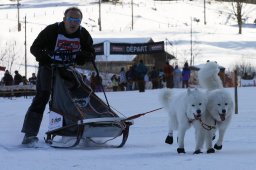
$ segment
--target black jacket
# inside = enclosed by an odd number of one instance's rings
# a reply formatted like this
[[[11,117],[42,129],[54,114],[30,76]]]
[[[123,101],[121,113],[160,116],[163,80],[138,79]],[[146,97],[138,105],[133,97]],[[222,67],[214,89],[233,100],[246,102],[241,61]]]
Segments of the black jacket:
[[[18,72],[14,77],[14,85],[20,85],[18,84],[22,82],[22,77]]]
[[[48,53],[53,53],[56,43],[58,34],[62,34],[67,37],[70,38],[80,38],[81,51],[80,52],[77,56],[76,58],[76,62],[78,65],[82,65],[86,62],[90,62],[95,60],[95,51],[93,47],[93,42],[92,38],[86,29],[82,27],[72,34],[66,34],[64,27],[64,23],[62,21],[61,23],[57,23],[49,25],[43,30],[40,32],[38,36],[34,41],[30,49],[31,53],[36,57],[36,59],[39,63],[39,65],[50,65],[51,63],[50,57],[49,57]]]
[[[4,85],[9,86],[7,85],[12,85],[13,83],[13,78],[11,74],[6,74],[6,72],[3,78]]]

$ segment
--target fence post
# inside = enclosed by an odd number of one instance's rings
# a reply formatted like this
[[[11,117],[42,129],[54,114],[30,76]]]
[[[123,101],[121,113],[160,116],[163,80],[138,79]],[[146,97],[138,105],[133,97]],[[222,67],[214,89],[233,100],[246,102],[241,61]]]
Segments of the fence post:
[[[238,84],[237,73],[237,69],[235,69],[234,74],[234,83],[235,87],[234,90],[235,90],[234,94],[235,96],[234,95],[235,99],[235,114],[238,114],[238,95],[237,88]]]

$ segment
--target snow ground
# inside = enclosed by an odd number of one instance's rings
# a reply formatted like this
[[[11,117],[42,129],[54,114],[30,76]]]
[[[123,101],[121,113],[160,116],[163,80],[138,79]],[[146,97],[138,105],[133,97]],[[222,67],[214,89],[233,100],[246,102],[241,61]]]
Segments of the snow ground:
[[[186,60],[190,60],[190,40],[191,16],[201,19],[199,23],[192,23],[195,52],[195,64],[200,64],[209,59],[213,60],[230,69],[238,62],[248,62],[254,66],[256,51],[255,47],[256,31],[254,21],[256,14],[255,5],[246,5],[247,20],[243,28],[243,35],[237,34],[238,29],[230,13],[229,7],[226,3],[222,4],[213,2],[207,5],[207,25],[203,24],[203,0],[193,1],[155,2],[151,0],[134,0],[134,27],[131,31],[131,10],[129,0],[125,0],[123,5],[102,4],[102,32],[98,31],[97,21],[98,17],[98,5],[92,1],[75,0],[71,2],[64,0],[46,0],[42,2],[38,0],[21,0],[22,5],[20,12],[22,27],[22,31],[17,33],[17,9],[8,5],[0,5],[0,40],[1,54],[5,48],[11,54],[16,52],[17,56],[12,68],[12,72],[16,69],[24,74],[24,16],[27,15],[28,48],[39,32],[47,25],[62,20],[64,10],[69,6],[78,5],[83,11],[85,16],[82,25],[88,29],[94,38],[108,38],[151,37],[156,41],[170,40],[174,45],[165,47],[169,52],[177,55],[177,62],[181,65]],[[181,170],[185,169],[202,170],[213,170],[217,169],[234,170],[254,170],[256,158],[256,137],[254,133],[256,126],[255,101],[255,87],[238,88],[239,100],[239,114],[234,115],[225,137],[222,150],[214,154],[207,154],[193,155],[194,147],[194,129],[188,131],[185,144],[187,153],[180,155],[176,154],[177,143],[171,146],[164,143],[167,132],[167,114],[163,109],[135,120],[135,124],[131,127],[129,137],[125,147],[117,149],[106,146],[81,149],[56,149],[52,148],[36,149],[18,149],[24,134],[20,132],[26,110],[31,102],[32,98],[16,98],[10,99],[0,98],[0,161],[1,169],[7,170],[26,169],[76,169],[99,170],[106,169],[117,170],[140,169],[154,170],[158,169],[162,170],[169,169]],[[144,112],[161,107],[159,100],[160,90],[148,90],[144,93],[132,92],[108,92],[107,96],[110,104],[126,116]],[[48,122],[47,107],[39,135],[40,143],[44,145],[43,139],[47,130]],[[28,50],[28,64],[31,66],[38,65]],[[0,60],[0,64],[10,67],[10,60]],[[36,71],[36,67],[29,67],[29,74]],[[229,88],[228,91],[233,95],[234,89]],[[178,94],[185,89],[175,89]],[[0,4],[6,3],[10,1],[0,0]],[[97,94],[104,100],[102,93]]]
[[[199,155],[193,155],[195,145],[193,128],[188,130],[185,140],[185,144],[186,154],[177,154],[176,150],[178,145],[175,141],[173,145],[168,145],[164,143],[165,138],[168,132],[167,113],[162,109],[134,120],[134,124],[130,128],[130,132],[128,140],[126,144],[123,148],[110,148],[108,144],[101,147],[92,147],[73,149],[56,149],[52,148],[34,149],[19,149],[18,147],[24,135],[20,131],[26,111],[31,102],[32,98],[24,99],[26,98],[0,99],[0,117],[1,121],[0,126],[0,159],[1,169],[7,170],[22,169],[45,169],[49,170],[58,169],[81,169],[96,170],[107,169],[116,170],[141,169],[154,170],[159,169],[164,170],[171,169],[182,170],[186,169],[201,170],[199,169],[210,170],[223,169],[223,165],[226,170],[239,170],[243,169],[250,170],[255,170],[256,152],[256,138],[255,134],[256,124],[256,116],[255,112],[256,108],[254,100],[256,87],[238,88],[239,100],[239,113],[233,115],[233,119],[226,133],[223,144],[223,149],[213,154],[206,154],[204,148],[204,153]],[[139,113],[143,113],[157,108],[162,107],[159,101],[159,96],[160,90],[146,90],[145,94],[137,91],[127,92],[108,92],[107,96],[110,104],[127,117]],[[46,112],[44,117],[38,137],[42,146],[44,146],[44,139],[48,124],[48,115]],[[174,89],[175,93],[180,93],[185,89]],[[234,89],[227,89],[233,96]],[[97,94],[105,101],[102,93]]]

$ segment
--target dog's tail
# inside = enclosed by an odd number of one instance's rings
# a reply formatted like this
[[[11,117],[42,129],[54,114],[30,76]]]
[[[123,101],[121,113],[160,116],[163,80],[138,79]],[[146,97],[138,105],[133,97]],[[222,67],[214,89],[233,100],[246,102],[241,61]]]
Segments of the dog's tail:
[[[217,63],[215,62],[207,62],[198,72],[198,77],[199,85],[203,88],[208,89],[206,90],[211,90],[223,88],[223,85],[221,80],[218,74],[219,72],[219,67]]]
[[[170,104],[172,96],[172,91],[168,89],[163,89],[160,94],[160,101],[164,108],[168,111],[171,109],[170,106]]]
[[[169,123],[169,133],[172,133],[173,130],[177,130],[178,124],[176,115],[174,113],[174,108],[171,108],[174,106],[170,103],[172,103],[173,95],[173,91],[172,91],[169,89],[163,89],[161,93],[160,94],[160,101],[167,112],[168,112],[169,120],[168,125]]]

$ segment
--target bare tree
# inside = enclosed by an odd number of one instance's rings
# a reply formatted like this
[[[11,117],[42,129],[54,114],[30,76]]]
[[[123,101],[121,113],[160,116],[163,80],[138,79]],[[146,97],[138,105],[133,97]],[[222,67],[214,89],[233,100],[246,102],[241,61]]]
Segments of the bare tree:
[[[242,11],[245,0],[234,0],[234,2],[232,2],[232,6],[233,12],[237,20],[238,25],[239,29],[239,34],[242,34],[242,29],[243,19],[243,15]]]
[[[0,60],[0,64],[2,64],[5,60],[6,56],[7,58],[7,53],[8,53],[7,49],[3,49],[1,46]]]
[[[16,62],[19,57],[19,54],[16,46],[16,42],[6,42],[6,45],[5,46],[1,46],[0,57],[0,65],[5,66],[10,72],[12,69],[14,63],[15,65],[15,60]]]
[[[11,59],[7,62],[9,62],[8,66],[9,64],[9,71],[11,71],[15,60],[16,58],[16,54],[14,50],[13,50],[11,54],[9,55],[9,59]]]

